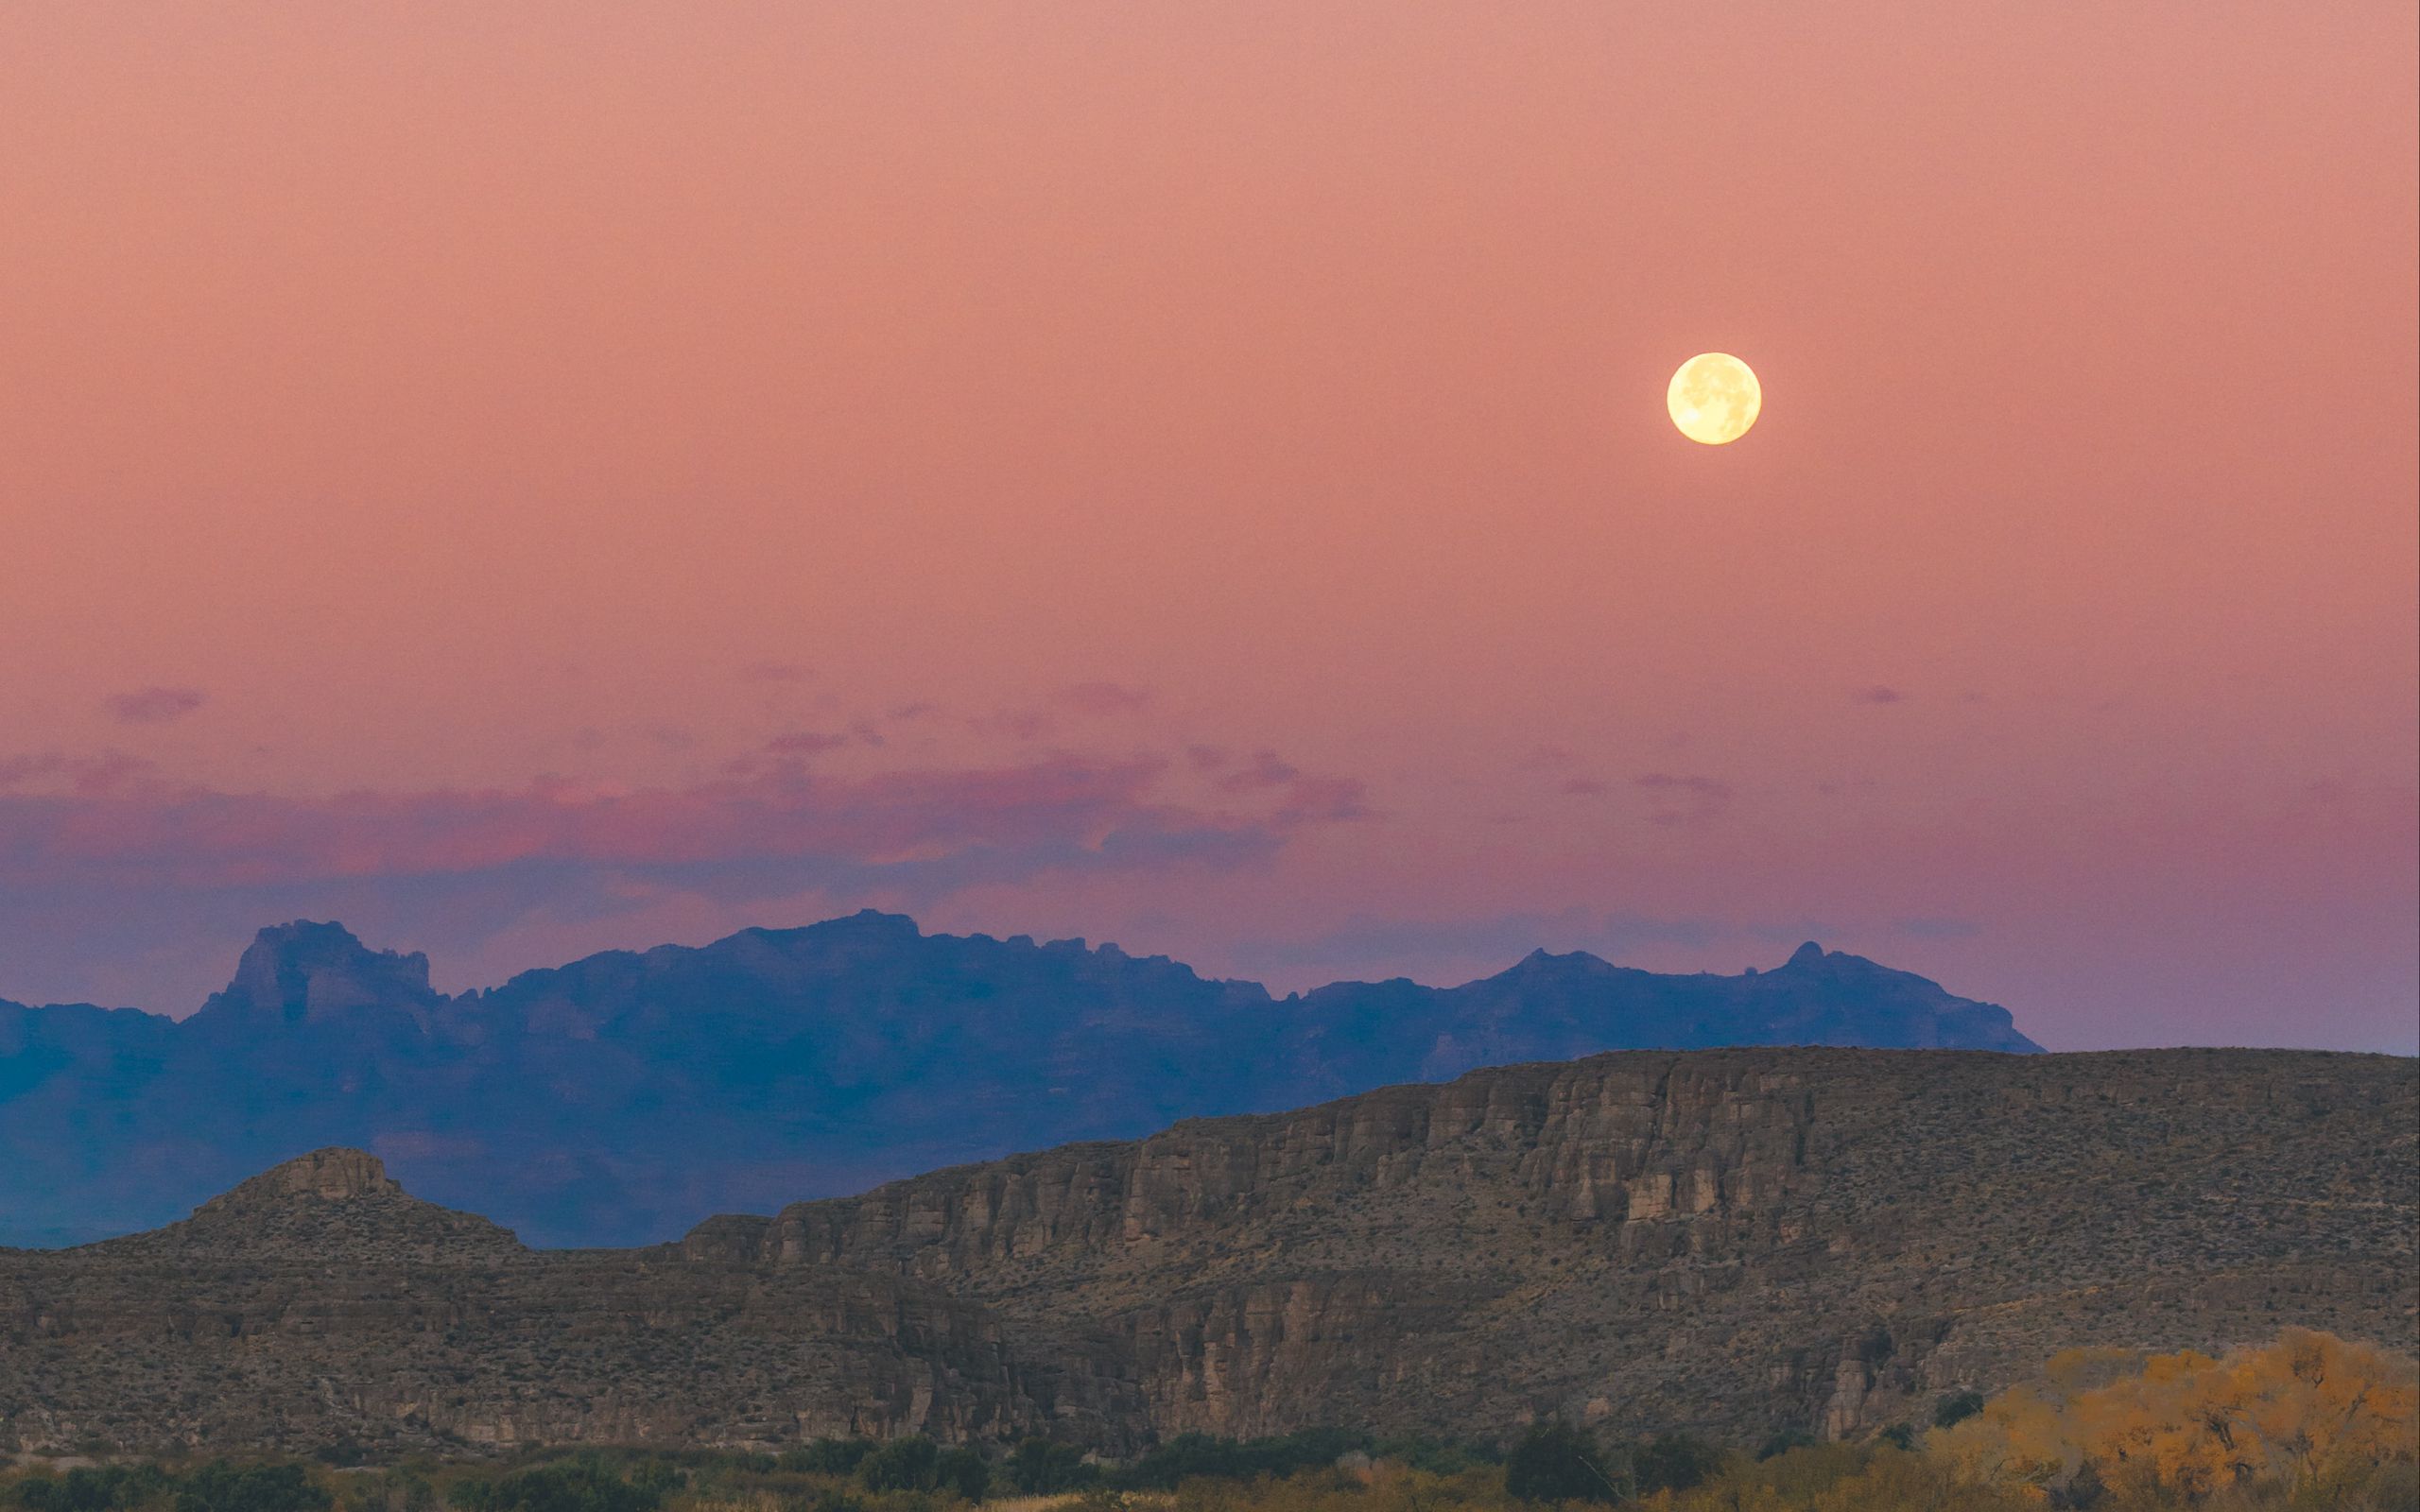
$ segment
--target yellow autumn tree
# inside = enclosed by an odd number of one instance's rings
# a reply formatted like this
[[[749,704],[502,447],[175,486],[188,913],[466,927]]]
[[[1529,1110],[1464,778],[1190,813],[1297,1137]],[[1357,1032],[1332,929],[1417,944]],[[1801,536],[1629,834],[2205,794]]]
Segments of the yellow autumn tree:
[[[1972,1418],[1928,1436],[1927,1448],[1975,1485],[2066,1487],[2085,1477],[2130,1497],[2196,1503],[2228,1487],[2260,1486],[2292,1491],[2372,1473],[2378,1465],[2411,1462],[2420,1427],[2420,1365],[2372,1347],[2295,1329],[2267,1347],[2214,1357],[2191,1351],[2137,1358],[2130,1370],[2115,1350],[2069,1351],[2051,1360],[2043,1383],[2003,1391]]]

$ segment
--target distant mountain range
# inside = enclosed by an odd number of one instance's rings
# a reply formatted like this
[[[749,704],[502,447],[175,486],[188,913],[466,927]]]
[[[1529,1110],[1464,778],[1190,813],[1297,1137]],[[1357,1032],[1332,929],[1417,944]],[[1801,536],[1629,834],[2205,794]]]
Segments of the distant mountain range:
[[[536,1246],[630,1245],[664,1240],[709,1214],[845,1193],[931,1168],[1080,1141],[1130,1139],[1184,1118],[1289,1108],[1392,1084],[1443,1081],[1481,1066],[1570,1058],[1609,1050],[1798,1045],[2037,1051],[2002,1007],[1958,998],[1922,978],[1808,943],[1774,971],[1670,976],[1539,951],[1500,974],[1449,989],[1409,982],[1340,983],[1280,999],[1253,982],[1206,980],[1178,962],[1076,941],[925,935],[909,918],[869,911],[802,929],[746,931],[704,947],[607,953],[454,997],[431,989],[425,956],[370,950],[338,923],[294,922],[261,931],[228,986],[186,1020],[88,1005],[0,1008],[0,1245],[57,1246],[154,1227],[273,1162],[328,1144],[370,1149],[429,1198],[490,1214]]]

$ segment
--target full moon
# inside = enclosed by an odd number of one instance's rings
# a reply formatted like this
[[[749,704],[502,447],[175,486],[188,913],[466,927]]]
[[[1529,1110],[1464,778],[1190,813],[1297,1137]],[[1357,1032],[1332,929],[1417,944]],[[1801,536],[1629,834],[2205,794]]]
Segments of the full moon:
[[[1761,390],[1756,377],[1744,362],[1727,353],[1710,352],[1692,357],[1674,373],[1668,389],[1668,405],[1672,421],[1688,439],[1715,446],[1736,440],[1753,426],[1761,409]]]

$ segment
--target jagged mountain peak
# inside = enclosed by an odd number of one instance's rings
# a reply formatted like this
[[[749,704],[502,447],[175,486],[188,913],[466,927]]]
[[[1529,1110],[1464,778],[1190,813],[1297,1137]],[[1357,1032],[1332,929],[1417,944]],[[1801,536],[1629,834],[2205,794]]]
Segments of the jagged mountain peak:
[[[443,1001],[431,986],[426,954],[371,949],[341,923],[297,920],[261,929],[242,955],[229,988],[210,999],[202,1012],[290,1022],[320,1021],[372,1005],[423,1009]]]

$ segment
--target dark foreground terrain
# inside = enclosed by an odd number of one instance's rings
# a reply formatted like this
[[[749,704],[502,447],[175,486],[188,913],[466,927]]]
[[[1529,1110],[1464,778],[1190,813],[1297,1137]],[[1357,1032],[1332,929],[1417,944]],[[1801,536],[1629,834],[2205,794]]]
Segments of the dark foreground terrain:
[[[409,1198],[367,1154],[333,1149],[276,1168],[164,1229],[69,1250],[0,1252],[0,1444],[307,1448],[343,1437],[371,1448],[555,1441],[762,1444],[855,1433],[1010,1441],[1038,1432],[1119,1452],[1188,1429],[1252,1436],[1324,1424],[1478,1435],[1554,1411],[1610,1432],[1693,1427],[1739,1441],[1791,1428],[1847,1437],[1911,1418],[1949,1389],[1996,1390],[2068,1345],[2219,1349],[2301,1324],[2409,1351],[2414,1336],[2420,1068],[2406,1058],[2264,1051],[2180,1051],[2040,1057],[1944,1052],[1745,1050],[1622,1054],[1478,1072],[1447,1085],[1395,1087],[1290,1113],[1191,1122],[1138,1143],[1082,1144],[931,1175],[764,1216],[713,1218],[678,1244],[627,1250],[530,1251],[497,1226]]]

